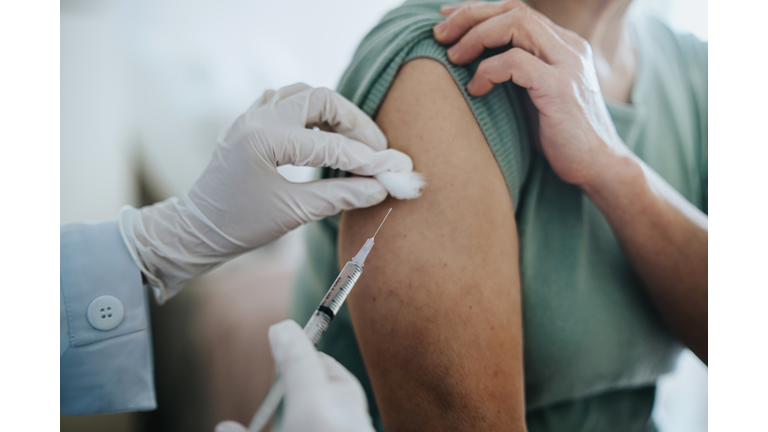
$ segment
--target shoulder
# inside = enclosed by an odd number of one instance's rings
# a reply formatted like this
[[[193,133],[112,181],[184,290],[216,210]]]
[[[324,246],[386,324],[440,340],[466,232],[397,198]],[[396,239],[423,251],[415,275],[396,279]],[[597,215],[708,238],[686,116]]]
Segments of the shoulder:
[[[431,38],[431,28],[442,19],[439,13],[439,4],[432,2],[408,2],[387,13],[381,20],[364,38],[356,50],[354,55],[338,86],[338,91],[347,98],[361,107],[371,116],[380,101],[382,91],[387,89],[398,69],[405,60],[405,56],[420,42]]]
[[[375,119],[387,136],[391,147],[399,148],[413,157],[415,163],[422,162],[414,168],[425,173],[430,189],[447,187],[451,183],[449,178],[468,169],[468,164],[482,154],[487,162],[493,163],[493,158],[480,128],[456,81],[443,64],[432,59],[420,58],[406,63],[399,71]]]
[[[482,97],[472,97],[464,90],[477,65],[457,66],[449,62],[446,53],[447,47],[436,42],[432,35],[432,27],[442,19],[439,13],[440,2],[432,0],[407,2],[386,15],[378,25],[365,37],[354,56],[338,87],[339,92],[371,116],[378,116],[387,98],[390,105],[401,105],[390,94],[395,87],[412,88],[420,93],[419,118],[424,118],[421,131],[425,126],[426,116],[435,115],[443,109],[457,109],[460,105],[469,115],[469,119],[480,131],[503,173],[513,198],[519,196],[530,162],[529,134],[524,105],[525,91],[510,82],[496,86],[490,93]],[[456,103],[446,103],[445,98],[449,96],[456,99]]]
[[[426,58],[418,58],[405,63],[400,69],[391,88],[382,104],[381,111],[377,117],[389,117],[394,109],[398,112],[409,111],[410,118],[416,117],[422,119],[429,117],[461,116],[473,118],[467,103],[460,90],[459,86],[444,64],[434,59]],[[427,122],[421,126],[429,128],[431,123]]]

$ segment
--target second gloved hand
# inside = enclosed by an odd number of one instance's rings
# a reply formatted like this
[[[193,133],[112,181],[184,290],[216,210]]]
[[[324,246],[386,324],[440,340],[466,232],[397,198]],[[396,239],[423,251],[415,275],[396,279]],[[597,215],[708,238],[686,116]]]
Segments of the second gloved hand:
[[[287,320],[269,327],[269,338],[274,357],[285,386],[285,402],[281,428],[283,432],[305,431],[322,432],[374,432],[372,422],[368,412],[366,397],[362,387],[355,377],[333,358],[316,350],[307,338],[302,329],[295,321]],[[214,432],[246,432],[246,428],[236,422],[228,421],[218,424]]]
[[[120,215],[121,232],[130,252],[161,304],[179,291],[188,280],[238,255],[268,243],[301,225],[347,210],[375,205],[386,198],[388,192],[376,179],[361,177],[321,180],[300,184],[289,182],[279,174],[276,168],[281,165],[331,167],[370,177],[385,172],[412,172],[412,161],[407,155],[387,148],[386,138],[371,119],[353,104],[331,90],[296,84],[276,91],[268,91],[237,119],[217,146],[210,163],[189,192],[180,198],[174,198],[140,209],[124,206]]]

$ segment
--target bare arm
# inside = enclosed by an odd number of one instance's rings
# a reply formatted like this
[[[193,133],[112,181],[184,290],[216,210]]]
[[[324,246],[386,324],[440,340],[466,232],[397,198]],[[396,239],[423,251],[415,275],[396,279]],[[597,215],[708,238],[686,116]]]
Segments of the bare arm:
[[[708,217],[689,202],[653,170],[633,155],[612,155],[599,165],[604,167],[601,176],[584,185],[584,189],[609,222],[623,249],[643,281],[646,289],[660,313],[675,334],[706,364],[708,359]]]
[[[517,234],[512,203],[500,170],[470,110],[446,68],[433,60],[419,59],[404,65],[387,97],[376,120],[389,139],[390,146],[411,155],[416,170],[425,174],[428,185],[421,198],[411,201],[388,200],[376,207],[343,213],[340,229],[339,252],[342,259],[352,256],[374,230],[389,207],[394,208],[373,249],[363,275],[349,301],[353,325],[387,431],[462,430],[525,430],[522,328]]]

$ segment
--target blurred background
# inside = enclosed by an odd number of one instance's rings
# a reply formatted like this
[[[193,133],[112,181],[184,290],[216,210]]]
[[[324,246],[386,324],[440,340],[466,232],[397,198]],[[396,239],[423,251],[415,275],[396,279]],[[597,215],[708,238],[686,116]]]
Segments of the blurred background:
[[[335,88],[358,43],[385,13],[403,0],[264,1],[260,0],[168,0],[161,2],[145,0],[61,0],[60,5],[61,42],[60,223],[114,218],[123,204],[141,206],[186,192],[206,165],[218,135],[264,91],[301,81],[310,85]],[[188,288],[161,309],[152,307],[158,410],[152,412],[81,417],[61,416],[61,431],[212,431],[216,422],[230,418],[246,424],[271,385],[273,366],[266,335],[267,326],[286,318],[294,274],[304,259],[301,229],[264,248],[241,257],[192,282]],[[654,417],[662,432],[707,430],[707,368],[688,350],[679,359],[676,370],[660,381]],[[656,14],[678,31],[691,32],[707,40],[707,0],[635,0],[635,12]],[[313,169],[287,166],[279,170],[292,182],[312,179]]]

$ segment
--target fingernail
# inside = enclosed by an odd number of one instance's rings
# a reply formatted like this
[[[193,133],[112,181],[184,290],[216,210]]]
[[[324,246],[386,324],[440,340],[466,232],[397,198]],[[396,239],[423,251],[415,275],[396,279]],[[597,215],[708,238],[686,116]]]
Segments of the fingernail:
[[[458,50],[457,45],[454,45],[448,49],[447,54],[450,60],[453,61],[454,61],[458,53]]]
[[[442,21],[434,27],[434,32],[438,35],[442,35],[445,31],[447,28],[447,21]]]
[[[471,94],[474,94],[474,92],[476,89],[477,84],[476,84],[474,80],[471,80],[466,86],[467,91]]]

